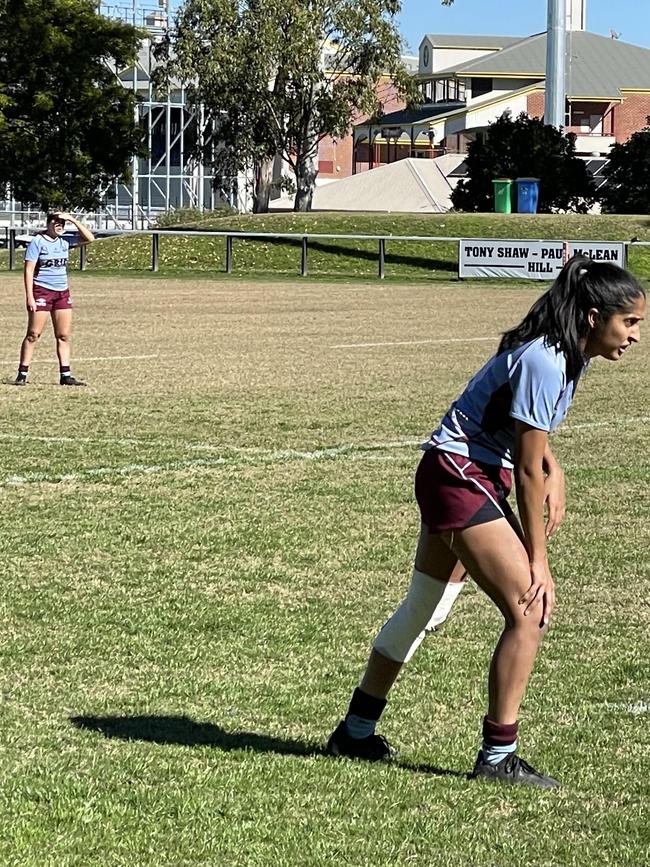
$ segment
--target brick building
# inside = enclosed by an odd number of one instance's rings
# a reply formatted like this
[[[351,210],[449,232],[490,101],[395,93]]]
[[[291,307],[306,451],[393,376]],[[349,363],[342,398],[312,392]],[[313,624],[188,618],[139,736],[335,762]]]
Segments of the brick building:
[[[338,139],[326,135],[319,144],[318,158],[319,179],[336,179],[352,175],[354,137],[352,132],[346,136]],[[389,77],[385,77],[377,84],[377,99],[383,114],[389,114],[404,107],[397,94],[395,88]],[[417,74],[418,62],[418,57],[404,56],[403,60],[408,70],[413,74]],[[364,123],[368,116],[360,115],[355,119],[355,123]]]
[[[543,117],[546,61],[546,32],[526,37],[440,36],[426,35],[420,43],[418,77],[424,101],[416,110],[399,109],[354,125],[352,159],[349,170],[352,174],[407,157],[432,158],[448,153],[466,153],[468,143],[506,111],[516,116],[523,112],[532,117]],[[634,133],[647,125],[650,114],[650,50],[587,32],[584,28],[586,0],[567,0],[566,74],[566,114],[565,131],[576,133],[576,152],[585,157],[605,157],[614,143],[624,142]]]

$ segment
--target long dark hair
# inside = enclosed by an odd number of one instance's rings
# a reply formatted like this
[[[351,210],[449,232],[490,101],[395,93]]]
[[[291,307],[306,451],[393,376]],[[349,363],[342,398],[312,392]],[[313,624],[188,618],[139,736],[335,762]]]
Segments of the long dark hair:
[[[595,307],[605,320],[615,313],[629,309],[640,296],[645,296],[644,289],[631,273],[609,262],[596,261],[581,255],[575,255],[566,263],[550,288],[536,301],[522,321],[518,325],[504,333],[498,348],[498,354],[543,336],[547,345],[557,347],[566,357],[568,378],[572,379],[579,375],[587,361],[579,344],[589,333],[588,311]]]

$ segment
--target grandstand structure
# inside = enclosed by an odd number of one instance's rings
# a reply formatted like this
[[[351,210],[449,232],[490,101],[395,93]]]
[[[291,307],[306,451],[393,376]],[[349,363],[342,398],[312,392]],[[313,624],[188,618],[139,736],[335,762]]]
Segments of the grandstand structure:
[[[103,194],[100,210],[94,215],[86,215],[85,219],[97,228],[147,228],[164,212],[181,208],[212,209],[222,201],[215,189],[213,173],[195,156],[200,137],[213,136],[213,130],[207,125],[201,108],[195,108],[188,103],[186,87],[180,82],[172,82],[167,93],[158,92],[152,84],[152,73],[155,65],[154,48],[164,35],[169,25],[170,0],[101,0],[97,4],[97,13],[134,25],[144,34],[135,64],[125,69],[113,69],[122,84],[137,94],[136,122],[146,131],[148,155],[143,159],[133,158],[131,166],[131,180],[127,183],[114,182]],[[0,224],[30,226],[43,220],[41,215],[10,198],[0,201]],[[233,205],[245,209],[246,202],[234,201]],[[245,196],[246,184],[239,184],[241,196]]]
[[[137,121],[146,132],[148,157],[132,160],[130,184],[116,183],[104,195],[103,210],[117,225],[136,228],[149,226],[160,213],[179,208],[190,207],[199,209],[212,208],[217,204],[213,175],[196,156],[196,146],[202,137],[213,133],[207,129],[202,109],[189,105],[185,86],[180,82],[172,82],[167,93],[160,93],[153,86],[152,75],[155,65],[154,48],[169,26],[170,0],[111,0],[98,3],[98,12],[108,17],[120,19],[140,29],[145,35],[140,45],[136,63],[128,68],[114,71],[124,86],[132,89],[138,96]]]

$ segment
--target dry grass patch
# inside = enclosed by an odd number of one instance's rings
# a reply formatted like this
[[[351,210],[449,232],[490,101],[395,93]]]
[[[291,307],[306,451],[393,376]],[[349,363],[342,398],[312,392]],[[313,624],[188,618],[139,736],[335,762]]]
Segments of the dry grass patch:
[[[526,700],[522,733],[530,759],[562,777],[566,787],[557,795],[468,785],[465,775],[473,760],[485,698],[486,664],[500,628],[498,614],[472,583],[467,587],[446,627],[426,642],[397,686],[383,729],[403,750],[398,768],[380,768],[327,760],[321,753],[325,737],[343,711],[375,632],[406,588],[417,529],[412,483],[419,443],[508,326],[520,317],[541,289],[451,284],[431,286],[105,279],[72,276],[77,300],[74,341],[75,372],[90,383],[73,394],[58,388],[50,334],[39,345],[29,388],[0,388],[0,498],[4,628],[0,749],[8,772],[0,786],[0,862],[25,864],[144,865],[399,865],[435,861],[441,865],[644,864],[648,844],[637,816],[649,796],[650,748],[647,720],[648,607],[646,602],[650,474],[647,426],[650,354],[644,343],[617,365],[597,362],[582,384],[568,423],[553,439],[569,476],[569,517],[550,549],[561,601]],[[0,278],[5,307],[4,375],[11,377],[25,322],[18,275]]]

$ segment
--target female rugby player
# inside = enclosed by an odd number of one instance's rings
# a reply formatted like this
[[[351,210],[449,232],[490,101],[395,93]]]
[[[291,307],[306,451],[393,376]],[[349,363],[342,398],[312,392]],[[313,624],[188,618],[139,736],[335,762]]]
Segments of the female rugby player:
[[[594,356],[616,361],[638,340],[646,309],[645,291],[630,273],[614,265],[576,256],[565,265],[553,285],[534,305],[519,325],[504,333],[497,352],[470,381],[426,443],[416,475],[415,491],[422,522],[411,583],[405,599],[377,635],[362,682],[354,692],[347,714],[327,741],[328,753],[375,760],[390,759],[396,752],[375,729],[392,685],[425,636],[445,621],[468,572],[498,608],[506,621],[489,668],[487,713],[483,721],[483,741],[471,776],[548,788],[558,787],[558,781],[534,769],[516,753],[519,710],[540,644],[550,622],[555,600],[555,588],[547,558],[547,542],[565,515],[564,475],[548,444],[548,434],[565,418],[584,370]],[[521,525],[507,503],[513,476]]]
[[[55,212],[47,215],[46,230],[34,236],[26,250],[24,264],[24,284],[28,317],[27,330],[21,346],[19,366],[15,385],[23,386],[27,384],[29,368],[35,347],[49,316],[52,320],[60,371],[60,384],[66,386],[82,386],[86,384],[72,376],[70,368],[70,340],[72,317],[72,300],[69,293],[67,272],[70,244],[62,237],[66,221],[71,222],[79,233],[78,245],[88,244],[94,240],[93,232],[68,213]]]

